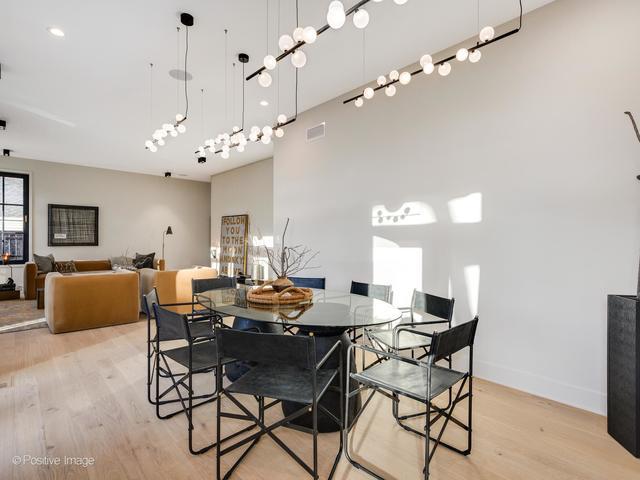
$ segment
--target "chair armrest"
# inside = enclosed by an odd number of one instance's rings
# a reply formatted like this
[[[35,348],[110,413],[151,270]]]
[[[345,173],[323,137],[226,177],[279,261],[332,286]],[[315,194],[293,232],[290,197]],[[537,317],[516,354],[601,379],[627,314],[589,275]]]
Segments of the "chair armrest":
[[[341,343],[340,341],[337,341],[332,347],[317,364],[315,368],[317,370],[319,370],[326,362],[331,356],[331,355],[337,351],[340,355],[340,350],[336,350],[340,347]]]
[[[348,348],[351,350],[356,348],[375,354],[379,356],[397,360],[414,365],[426,367],[428,364],[419,360],[414,359],[401,356],[397,354],[376,349],[365,345],[359,344],[353,344]],[[368,366],[365,370],[369,368]]]

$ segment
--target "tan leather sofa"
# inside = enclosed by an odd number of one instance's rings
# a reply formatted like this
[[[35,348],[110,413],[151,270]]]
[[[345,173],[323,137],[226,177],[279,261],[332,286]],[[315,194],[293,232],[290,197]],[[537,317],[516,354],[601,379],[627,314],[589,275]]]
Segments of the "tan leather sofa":
[[[143,269],[139,270],[140,280],[140,290],[142,295],[146,294],[156,287],[158,292],[158,297],[163,304],[174,303],[191,302],[192,294],[192,289],[191,280],[195,279],[214,278],[218,276],[218,270],[208,267],[194,267],[188,269],[161,271],[149,269]]]
[[[37,270],[37,265],[33,262],[27,262],[24,267],[23,280],[24,295],[26,300],[32,300],[36,298],[37,289],[45,288],[45,279],[48,273],[44,273]],[[111,271],[112,267],[110,260],[75,260],[74,263],[78,272]],[[156,259],[154,262],[154,268],[164,271],[165,263],[164,259]]]
[[[134,322],[139,319],[139,275],[135,272],[122,270],[117,271],[63,274],[55,272],[47,274],[45,280],[45,316],[51,333],[60,333]]]

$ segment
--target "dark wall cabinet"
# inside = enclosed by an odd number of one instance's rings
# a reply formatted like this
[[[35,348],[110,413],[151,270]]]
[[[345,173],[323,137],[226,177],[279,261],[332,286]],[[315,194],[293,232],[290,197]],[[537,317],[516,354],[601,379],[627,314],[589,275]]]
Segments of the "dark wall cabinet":
[[[607,372],[607,409],[608,433],[636,457],[640,457],[640,303],[636,296],[608,295],[607,354],[608,359]]]

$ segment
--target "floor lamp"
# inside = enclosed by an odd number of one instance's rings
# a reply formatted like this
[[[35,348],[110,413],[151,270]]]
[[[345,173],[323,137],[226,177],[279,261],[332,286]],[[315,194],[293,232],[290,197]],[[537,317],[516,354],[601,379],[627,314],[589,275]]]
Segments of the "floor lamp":
[[[166,230],[167,231],[163,231],[162,244],[162,255],[161,260],[162,264],[164,264],[165,258],[165,240],[166,236],[171,235],[173,234],[171,225],[170,227],[169,225]],[[163,269],[165,268],[160,268]]]

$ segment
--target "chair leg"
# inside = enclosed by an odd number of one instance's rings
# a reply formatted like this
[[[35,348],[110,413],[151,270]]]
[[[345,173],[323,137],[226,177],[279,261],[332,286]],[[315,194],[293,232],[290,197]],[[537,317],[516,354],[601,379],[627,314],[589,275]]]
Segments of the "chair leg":
[[[317,404],[317,400],[314,399],[312,406],[313,440],[313,476],[314,480],[318,479],[318,466],[317,443],[318,427],[317,422],[318,408]]]
[[[430,413],[431,405],[428,399],[426,403],[425,428],[425,451],[424,449],[425,458],[424,479],[428,480],[429,476],[430,458],[430,433],[431,417]]]

